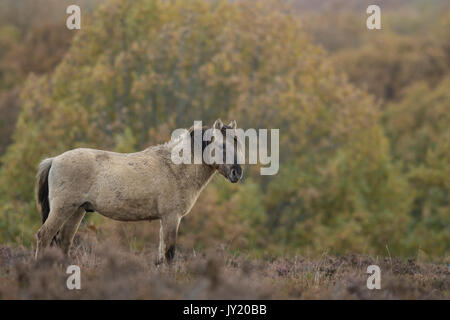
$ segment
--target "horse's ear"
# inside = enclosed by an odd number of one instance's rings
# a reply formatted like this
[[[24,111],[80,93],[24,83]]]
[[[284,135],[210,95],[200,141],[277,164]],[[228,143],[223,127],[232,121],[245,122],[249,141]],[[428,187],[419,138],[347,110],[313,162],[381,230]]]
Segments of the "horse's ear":
[[[221,130],[223,126],[223,123],[221,119],[217,119],[214,123],[213,125],[213,129],[216,129]]]
[[[228,127],[232,128],[230,129],[235,129],[237,128],[237,124],[236,120],[231,121],[228,125]]]

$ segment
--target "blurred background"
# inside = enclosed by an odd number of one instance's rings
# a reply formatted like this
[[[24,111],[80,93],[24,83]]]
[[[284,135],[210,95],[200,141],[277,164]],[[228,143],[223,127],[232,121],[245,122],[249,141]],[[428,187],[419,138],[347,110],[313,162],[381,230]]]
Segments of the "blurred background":
[[[1,0],[0,10],[0,243],[34,247],[34,235],[42,222],[33,197],[37,165],[42,159],[78,147],[89,147],[130,153],[168,140],[173,129],[191,126],[196,119],[210,125],[218,117],[226,121],[236,119],[240,128],[280,128],[280,172],[274,176],[260,176],[258,166],[247,166],[243,182],[233,186],[219,176],[205,189],[194,208],[181,224],[179,246],[198,249],[220,247],[235,253],[243,252],[256,257],[299,254],[317,257],[324,253],[342,254],[351,252],[383,256],[418,257],[425,260],[448,260],[450,249],[450,72],[450,7],[448,1],[405,0],[387,1],[344,0],[238,1],[84,0]],[[158,243],[159,223],[117,223],[95,214],[88,214],[79,232],[100,239],[113,237],[135,251]],[[81,8],[81,30],[67,30],[66,25],[66,7],[77,3]],[[366,7],[377,3],[381,8],[381,30],[368,30]]]

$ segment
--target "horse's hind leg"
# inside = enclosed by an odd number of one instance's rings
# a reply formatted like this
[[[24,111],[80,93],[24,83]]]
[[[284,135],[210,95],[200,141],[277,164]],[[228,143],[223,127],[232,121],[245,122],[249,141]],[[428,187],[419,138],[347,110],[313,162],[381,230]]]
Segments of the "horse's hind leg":
[[[75,207],[71,205],[66,204],[61,201],[55,200],[50,202],[50,210],[48,218],[38,231],[37,234],[37,240],[36,259],[42,254],[43,250],[49,246],[52,240],[56,233],[60,230],[62,226],[71,216],[75,214],[79,207]]]
[[[63,225],[57,236],[57,243],[62,250],[64,254],[68,255],[73,239],[86,212],[85,209],[80,207]]]

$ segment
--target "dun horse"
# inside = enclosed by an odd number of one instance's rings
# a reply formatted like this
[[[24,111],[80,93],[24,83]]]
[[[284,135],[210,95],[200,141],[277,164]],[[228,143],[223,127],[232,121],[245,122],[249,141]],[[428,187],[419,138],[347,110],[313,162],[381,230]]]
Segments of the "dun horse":
[[[203,161],[199,164],[174,164],[171,159],[172,150],[181,139],[189,139],[193,145],[196,130],[201,130],[202,135],[208,127],[193,127],[182,137],[161,145],[150,147],[140,152],[125,154],[85,148],[71,150],[53,158],[46,159],[40,163],[37,178],[37,201],[41,211],[43,224],[37,233],[37,242],[36,259],[54,239],[66,255],[69,251],[74,236],[86,212],[97,212],[114,220],[127,221],[160,220],[160,240],[158,262],[171,261],[174,256],[178,228],[181,218],[188,213],[196,201],[200,193],[217,171],[233,183],[239,182],[242,174],[241,166],[235,161],[231,164],[220,164],[209,161]],[[232,145],[225,139],[213,139],[202,143],[203,150],[210,143],[222,144],[213,147],[225,150],[231,146],[238,153],[236,140]],[[219,118],[211,128],[218,129],[223,135],[227,129],[236,129],[236,120],[225,126]],[[193,154],[195,148],[191,148]]]

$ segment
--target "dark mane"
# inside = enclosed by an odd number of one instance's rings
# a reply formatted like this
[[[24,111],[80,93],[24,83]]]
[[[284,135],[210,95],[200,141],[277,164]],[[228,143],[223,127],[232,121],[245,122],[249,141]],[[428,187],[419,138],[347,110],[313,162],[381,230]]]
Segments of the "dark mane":
[[[191,140],[191,150],[193,153],[194,147],[194,132],[197,130],[201,130],[201,134],[203,138],[204,132],[210,128],[206,126],[202,126],[201,128],[194,128],[194,126],[193,126],[187,130],[190,136]],[[210,142],[211,141],[203,141],[202,139],[202,153],[206,147]]]
[[[202,138],[206,130],[210,129],[212,128],[207,126],[197,127],[191,126],[188,130],[188,132],[191,138],[191,145],[192,149],[190,150],[193,150],[194,142],[194,132],[197,130],[201,130]],[[221,132],[224,137],[226,134],[226,130],[228,129],[232,129],[231,127],[227,125],[223,125],[222,129],[221,127]],[[202,150],[203,152],[207,145],[211,143],[211,141],[202,141]]]

